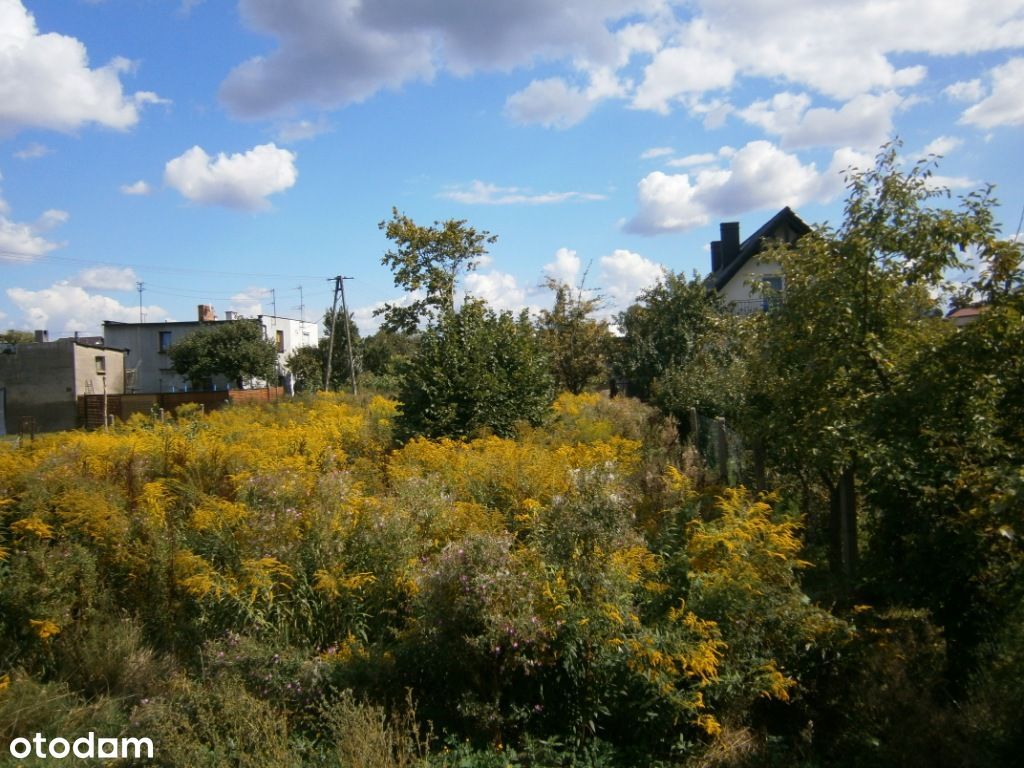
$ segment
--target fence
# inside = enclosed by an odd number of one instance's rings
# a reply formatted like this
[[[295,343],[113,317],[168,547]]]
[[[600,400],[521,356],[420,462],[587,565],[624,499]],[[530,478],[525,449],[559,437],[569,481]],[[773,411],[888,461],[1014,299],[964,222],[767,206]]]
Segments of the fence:
[[[153,393],[117,394],[99,394],[81,395],[78,399],[78,425],[87,428],[98,428],[104,424],[104,413],[123,421],[136,413],[150,413],[161,410],[172,412],[183,404],[194,403],[202,405],[206,411],[216,410],[230,404],[276,401],[284,397],[283,387],[269,387],[260,389]]]

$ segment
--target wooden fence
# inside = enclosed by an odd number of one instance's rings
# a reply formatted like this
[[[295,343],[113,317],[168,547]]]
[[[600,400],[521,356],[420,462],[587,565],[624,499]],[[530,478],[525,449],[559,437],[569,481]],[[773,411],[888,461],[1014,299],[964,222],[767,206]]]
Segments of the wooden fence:
[[[105,399],[106,415],[123,421],[136,413],[172,412],[183,404],[194,403],[202,405],[205,411],[215,410],[231,404],[275,401],[284,398],[284,389],[278,386],[259,389],[121,394],[92,394],[78,396],[78,426],[88,428],[97,428],[103,425]]]

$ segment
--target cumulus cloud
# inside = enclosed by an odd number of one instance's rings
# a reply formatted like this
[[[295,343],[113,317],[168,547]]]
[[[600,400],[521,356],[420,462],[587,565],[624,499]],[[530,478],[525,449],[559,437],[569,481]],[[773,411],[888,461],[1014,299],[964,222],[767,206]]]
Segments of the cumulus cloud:
[[[87,289],[94,289],[115,291],[131,291],[136,289],[137,275],[131,267],[99,266],[83,270],[67,282],[71,285]]]
[[[565,129],[577,124],[587,117],[597,102],[581,89],[571,86],[562,78],[557,77],[540,80],[534,80],[524,89],[510,96],[506,101],[505,110],[506,115],[515,122],[522,124],[539,124],[545,127]]]
[[[43,233],[65,222],[69,216],[66,212],[54,210],[45,211],[35,223],[25,223],[16,221],[10,218],[10,207],[4,198],[0,196],[0,261],[17,262],[33,261],[61,246],[41,236]]]
[[[543,273],[548,277],[552,278],[561,283],[575,285],[579,276],[581,265],[581,260],[575,250],[562,247],[557,250],[553,261],[543,266]]]
[[[296,0],[287,4],[274,0],[240,0],[241,16],[252,29],[276,38],[277,48],[266,55],[255,57],[237,66],[222,84],[221,99],[235,115],[256,117],[279,113],[296,104],[313,104],[330,108],[361,101],[380,90],[399,87],[408,82],[431,80],[439,70],[463,76],[479,70],[507,70],[543,59],[578,59],[596,67],[616,61],[621,45],[609,25],[628,16],[663,4],[657,0],[533,0],[522,2],[451,3],[432,0],[411,4],[404,0],[324,3],[320,0]]]
[[[863,94],[852,99],[838,109],[823,107],[811,107],[811,97],[806,94],[778,93],[769,100],[759,100],[736,113],[747,122],[759,126],[767,133],[780,137],[780,145],[785,148],[797,148],[839,144],[863,148],[877,147],[889,138],[893,127],[892,115],[904,100],[894,92],[890,91],[879,95]]]
[[[131,196],[145,196],[150,194],[152,190],[149,184],[143,180],[139,180],[134,183],[122,185],[119,190],[124,194]]]
[[[518,187],[503,187],[476,180],[468,185],[452,187],[441,193],[442,197],[464,204],[479,205],[506,205],[521,204],[538,205],[571,202],[604,200],[605,195],[575,191],[559,192],[533,193]]]
[[[266,288],[256,287],[250,287],[231,296],[231,305],[234,310],[244,316],[249,317],[254,317],[263,313],[263,302],[270,294],[270,290]]]
[[[936,155],[937,156],[945,156],[956,149],[963,144],[963,140],[955,137],[945,136],[940,136],[927,144],[921,151],[922,156]]]
[[[955,101],[966,102],[976,102],[983,98],[985,91],[980,79],[973,79],[969,81],[960,81],[951,85],[946,87],[943,92],[947,97]]]
[[[139,310],[138,305],[126,305],[109,296],[90,292],[84,287],[71,281],[61,281],[41,290],[33,291],[15,287],[6,290],[7,296],[22,313],[21,327],[48,329],[52,334],[69,334],[76,331],[94,334],[101,334],[103,320],[137,322]],[[150,305],[142,309],[148,320],[157,322],[169,319],[168,313],[160,306]]]
[[[809,201],[829,201],[840,193],[843,187],[841,172],[849,166],[870,164],[870,158],[849,148],[835,152],[829,168],[823,173],[818,171],[814,163],[803,164],[797,156],[785,152],[767,141],[753,141],[729,156],[728,167],[709,167],[693,173],[668,174],[658,171],[647,175],[638,184],[638,213],[626,225],[626,231],[645,235],[682,231],[707,224],[712,218],[785,205],[796,206]]]
[[[257,146],[247,152],[228,155],[220,152],[214,159],[198,146],[194,146],[178,157],[167,162],[164,176],[165,182],[189,200],[204,205],[216,205],[245,210],[263,210],[269,208],[268,196],[289,189],[297,181],[296,155],[271,143]]]
[[[77,39],[56,33],[40,33],[34,18],[19,0],[0,0],[0,102],[0,136],[12,135],[25,128],[36,127],[68,132],[92,123],[116,129],[127,129],[137,123],[141,105],[160,99],[147,91],[128,96],[122,89],[121,76],[131,71],[133,64],[126,59],[116,58],[100,68],[90,68],[86,47]]]
[[[468,274],[463,280],[465,294],[471,296],[485,300],[491,307],[497,310],[509,310],[516,313],[527,306],[527,292],[525,288],[520,286],[516,277],[508,273],[493,270],[488,272],[473,271]]]
[[[1024,125],[1024,99],[1020,96],[1024,88],[1024,58],[1014,58],[990,71],[991,89],[987,97],[965,110],[961,118],[961,122],[984,128]]]
[[[609,310],[623,309],[630,305],[641,291],[656,284],[664,275],[664,267],[634,252],[623,249],[617,249],[611,254],[599,258],[599,276],[602,286],[602,292],[609,300]]]

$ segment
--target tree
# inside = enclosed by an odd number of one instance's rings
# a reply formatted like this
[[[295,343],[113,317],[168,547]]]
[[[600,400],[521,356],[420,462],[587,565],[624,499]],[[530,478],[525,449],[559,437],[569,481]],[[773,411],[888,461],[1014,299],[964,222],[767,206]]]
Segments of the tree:
[[[277,352],[274,343],[264,337],[262,325],[255,319],[241,319],[218,324],[213,327],[195,332],[170,348],[169,353],[175,371],[189,380],[192,387],[197,389],[205,386],[213,376],[220,375],[234,382],[237,387],[242,388],[246,380],[257,379],[272,381],[276,379]]]
[[[334,310],[327,309],[323,320],[324,334],[319,341],[319,351],[322,363],[322,371],[326,370],[328,353],[331,349],[331,380],[328,384],[328,390],[337,391],[350,388],[352,373],[350,359],[355,364],[355,376],[358,377],[361,370],[362,344],[358,329],[350,312],[346,319],[338,309],[338,321],[334,324]],[[348,345],[351,338],[352,354],[350,358]],[[348,334],[342,323],[348,321]],[[319,386],[324,384],[322,372]],[[335,336],[331,336],[333,326]]]
[[[546,350],[557,389],[577,394],[607,376],[607,356],[611,338],[607,322],[590,316],[600,307],[600,298],[584,298],[582,288],[575,293],[568,284],[549,278],[546,286],[556,294],[552,310],[541,310],[537,325],[540,341]]]
[[[404,371],[399,398],[402,404],[396,426],[403,437],[415,436],[464,438],[486,430],[502,436],[511,436],[518,421],[537,424],[544,418],[553,396],[553,384],[546,359],[526,312],[515,317],[509,312],[495,313],[482,301],[469,299],[457,311],[447,310],[423,333],[414,356]]]
[[[747,432],[771,446],[770,458],[783,470],[799,477],[805,486],[823,483],[830,499],[828,519],[829,560],[834,571],[848,579],[854,574],[858,557],[857,476],[865,471],[876,472],[882,458],[875,431],[881,401],[891,395],[902,373],[919,354],[929,354],[948,327],[938,318],[936,295],[947,269],[960,266],[960,252],[970,244],[984,245],[992,240],[991,202],[987,192],[963,199],[960,210],[929,206],[931,199],[949,196],[930,182],[932,162],[924,161],[904,172],[897,156],[898,143],[883,147],[872,169],[851,171],[847,178],[848,195],[842,224],[836,229],[820,226],[790,247],[778,243],[766,249],[764,258],[780,263],[786,280],[784,302],[761,322],[750,369]]]
[[[14,329],[8,329],[7,331],[0,333],[0,343],[10,344],[29,343],[35,340],[34,334],[30,331],[26,331]]]
[[[613,362],[615,372],[628,380],[628,392],[644,400],[651,400],[657,381],[667,372],[680,366],[692,355],[699,340],[713,321],[723,313],[723,301],[697,275],[688,281],[682,274],[666,271],[662,279],[653,287],[642,292],[635,303],[619,315],[618,324],[623,333],[621,341],[617,346]]]
[[[487,252],[486,246],[495,242],[497,238],[486,231],[479,232],[464,220],[435,221],[431,227],[420,226],[393,207],[391,221],[381,221],[378,226],[396,246],[382,257],[382,263],[393,271],[395,285],[410,293],[419,293],[423,296],[404,306],[390,304],[375,313],[385,317],[385,328],[392,331],[416,332],[422,322],[454,308],[455,292],[460,274],[474,269]]]
[[[299,392],[314,392],[322,389],[324,381],[324,361],[319,347],[305,346],[294,350],[286,360],[286,366],[295,378],[295,389]]]

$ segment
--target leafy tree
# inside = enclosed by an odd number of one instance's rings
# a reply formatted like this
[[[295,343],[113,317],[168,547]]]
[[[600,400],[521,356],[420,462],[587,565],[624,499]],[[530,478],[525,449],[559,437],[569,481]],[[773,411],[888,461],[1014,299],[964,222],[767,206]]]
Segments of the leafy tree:
[[[827,529],[833,570],[851,577],[857,563],[857,475],[864,470],[877,471],[876,461],[883,461],[874,432],[882,399],[891,395],[908,363],[934,347],[936,338],[949,329],[939,320],[934,295],[942,285],[945,270],[961,265],[960,252],[971,243],[984,245],[992,239],[991,202],[987,192],[965,197],[959,210],[930,206],[930,200],[949,196],[930,182],[931,164],[925,160],[904,172],[897,156],[898,143],[882,148],[872,169],[850,171],[844,219],[839,228],[821,227],[801,238],[792,248],[778,243],[766,249],[764,259],[780,262],[786,282],[784,303],[762,319],[750,371],[748,431],[771,446],[771,459],[806,485],[823,483],[830,499]]]
[[[306,346],[295,349],[286,360],[287,369],[295,376],[295,386],[297,392],[313,392],[322,389],[324,380],[324,361],[319,347]]]
[[[410,293],[420,292],[424,295],[405,306],[387,305],[376,313],[385,316],[385,328],[391,331],[415,332],[422,321],[454,309],[455,292],[460,274],[474,269],[487,252],[486,246],[495,242],[497,238],[486,231],[479,232],[464,220],[451,219],[425,227],[419,225],[393,207],[391,220],[380,222],[378,226],[394,244],[394,248],[386,252],[381,262],[393,271],[395,285]]]
[[[240,389],[248,379],[262,379],[270,382],[276,379],[277,352],[274,343],[264,337],[263,328],[257,320],[242,319],[218,324],[213,327],[195,332],[170,348],[169,353],[175,371],[186,378],[194,388],[200,388],[214,376],[221,375],[233,381]]]
[[[552,310],[541,310],[537,325],[541,342],[547,353],[557,389],[577,394],[601,380],[607,375],[607,355],[611,340],[608,322],[591,317],[600,305],[600,298],[584,298],[581,288],[574,296],[571,286],[549,278],[546,286],[556,294]]]
[[[553,397],[553,388],[545,357],[526,312],[515,317],[509,312],[496,313],[480,300],[467,300],[458,311],[447,310],[422,335],[415,355],[405,369],[399,397],[401,405],[397,426],[402,436],[468,437],[484,429],[502,436],[512,435],[517,422],[540,423]]]
[[[645,400],[651,400],[657,380],[667,372],[680,366],[689,359],[710,323],[723,313],[723,302],[714,291],[710,291],[703,281],[696,276],[688,280],[681,274],[666,271],[663,278],[653,287],[642,292],[636,303],[618,316],[618,325],[624,334],[614,356],[614,371],[628,380],[628,392]]]
[[[14,329],[8,329],[7,331],[0,333],[0,343],[10,344],[27,343],[34,341],[34,335],[31,331],[27,331]]]

